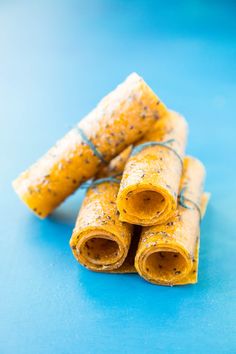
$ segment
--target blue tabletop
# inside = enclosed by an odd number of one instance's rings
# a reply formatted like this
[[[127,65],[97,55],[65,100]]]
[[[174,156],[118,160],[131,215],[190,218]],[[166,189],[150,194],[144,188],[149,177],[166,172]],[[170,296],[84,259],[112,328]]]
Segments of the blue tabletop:
[[[236,287],[235,274],[236,234],[235,230],[236,202],[236,157],[236,116],[236,5],[234,1],[174,1],[170,2],[110,0],[64,1],[29,1],[1,0],[0,5],[0,141],[1,145],[0,164],[1,215],[0,258],[0,354],[41,354],[180,353],[236,353]],[[213,195],[205,218],[202,224],[199,281],[197,285],[170,288],[151,285],[136,275],[112,275],[92,273],[80,266],[72,256],[68,243],[83,195],[80,191],[67,200],[50,218],[42,221],[33,216],[19,200],[11,188],[11,180],[32,163],[98,102],[100,98],[112,89],[133,70],[142,75],[166,104],[185,115],[190,125],[188,152],[204,161],[208,174],[206,188]]]

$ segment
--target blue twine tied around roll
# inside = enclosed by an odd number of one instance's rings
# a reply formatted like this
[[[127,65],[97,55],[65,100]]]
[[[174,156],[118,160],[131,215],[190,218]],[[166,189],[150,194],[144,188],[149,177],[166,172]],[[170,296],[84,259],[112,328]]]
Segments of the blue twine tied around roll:
[[[84,183],[79,187],[82,189],[87,189],[103,183],[105,183],[107,182],[120,184],[120,180],[116,177],[123,175],[120,173],[112,176],[101,178],[96,180],[92,180]]]
[[[86,135],[82,129],[80,127],[76,126],[76,129],[79,134],[84,142],[90,147],[94,154],[95,155],[98,157],[103,164],[107,164],[107,163],[102,154],[96,147],[93,143]]]
[[[187,189],[187,186],[183,187],[179,194],[179,204],[184,208],[191,210],[197,209],[198,212],[200,217],[200,221],[202,219],[201,210],[198,204],[194,202],[194,201],[190,199],[185,197],[184,194]],[[185,203],[188,202],[192,204],[193,206],[192,208]]]
[[[139,145],[138,145],[132,150],[131,157],[136,155],[136,154],[140,152],[144,149],[148,147],[156,146],[160,146],[165,147],[170,150],[176,155],[179,160],[181,164],[181,166],[183,166],[183,162],[182,159],[175,149],[168,145],[175,141],[175,139],[170,139],[162,142],[160,142],[152,141],[143,143]]]

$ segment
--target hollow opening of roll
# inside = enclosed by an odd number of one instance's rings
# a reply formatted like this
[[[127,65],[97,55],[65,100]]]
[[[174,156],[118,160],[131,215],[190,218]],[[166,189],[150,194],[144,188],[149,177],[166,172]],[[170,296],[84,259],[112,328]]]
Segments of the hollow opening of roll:
[[[164,211],[166,205],[164,196],[163,195],[156,191],[148,190],[144,190],[146,191],[135,192],[129,193],[129,194],[126,198],[126,212],[141,219],[147,219],[149,220],[156,217]]]
[[[120,256],[119,253],[119,247],[118,243],[114,241],[107,238],[105,238],[101,235],[102,236],[97,236],[89,239],[84,243],[82,253],[83,253],[83,257],[87,259],[90,263],[97,264],[108,265],[115,262]]]
[[[174,251],[167,251],[157,251],[152,253],[147,256],[145,264],[145,271],[149,277],[158,282],[164,283],[168,283],[177,278],[182,277],[186,270],[187,264],[186,260],[182,254],[178,252]]]

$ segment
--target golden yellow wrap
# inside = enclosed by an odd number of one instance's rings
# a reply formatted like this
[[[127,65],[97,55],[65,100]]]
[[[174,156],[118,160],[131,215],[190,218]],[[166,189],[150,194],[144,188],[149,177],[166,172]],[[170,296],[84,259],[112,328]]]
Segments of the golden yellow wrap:
[[[166,109],[164,105],[145,82],[137,74],[133,73],[120,85],[103,99],[94,110],[90,113],[74,128],[66,135],[39,160],[27,170],[20,175],[12,184],[16,192],[29,208],[39,217],[44,218],[49,214],[66,198],[71,194],[85,181],[94,176],[101,167],[101,160],[108,162],[122,151],[128,146],[139,139],[145,134],[154,122],[160,117],[166,114]],[[84,137],[81,137],[81,129],[95,149],[90,146]]]
[[[147,146],[135,155],[130,157],[125,167],[117,199],[117,207],[120,213],[120,220],[139,225],[147,226],[162,223],[169,219],[176,209],[179,185],[182,172],[182,159],[185,149],[187,137],[187,124],[184,118],[175,112],[170,112],[159,120],[149,132],[144,137],[140,143],[150,142],[150,141],[163,143],[167,146],[160,145],[154,146]]]
[[[89,188],[81,207],[70,242],[70,246],[75,257],[81,264],[93,271],[115,271],[121,267],[120,272],[127,272],[134,268],[133,261],[134,255],[131,251],[127,257],[130,246],[133,230],[133,226],[120,221],[116,206],[116,199],[119,187],[119,179],[117,183],[110,181],[95,185]],[[103,169],[98,176],[99,178],[123,172],[125,162],[128,158],[131,148],[127,148],[124,152],[117,157],[111,162],[109,167]]]
[[[205,168],[199,160],[187,156],[184,160],[184,169],[180,187],[180,195],[182,195],[177,209],[173,217],[162,225],[151,226],[143,228],[135,258],[135,266],[139,274],[148,281],[155,284],[166,285],[177,285],[195,283],[197,282],[199,242],[200,228],[200,214],[204,214],[208,198],[208,194],[203,194],[203,186],[205,175]]]

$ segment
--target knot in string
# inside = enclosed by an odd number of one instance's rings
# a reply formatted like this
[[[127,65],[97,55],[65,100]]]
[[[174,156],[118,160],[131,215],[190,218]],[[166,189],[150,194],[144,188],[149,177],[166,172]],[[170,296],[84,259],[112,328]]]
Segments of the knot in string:
[[[103,164],[105,164],[107,163],[102,154],[96,147],[93,143],[86,135],[82,129],[78,126],[76,126],[76,130],[79,134],[83,141],[90,147],[94,154],[94,155],[98,157]]]

